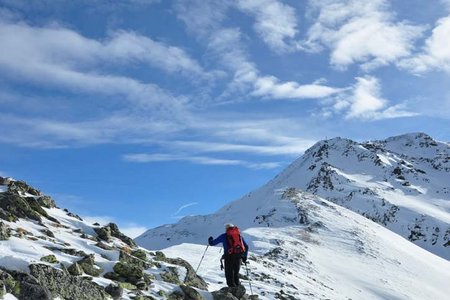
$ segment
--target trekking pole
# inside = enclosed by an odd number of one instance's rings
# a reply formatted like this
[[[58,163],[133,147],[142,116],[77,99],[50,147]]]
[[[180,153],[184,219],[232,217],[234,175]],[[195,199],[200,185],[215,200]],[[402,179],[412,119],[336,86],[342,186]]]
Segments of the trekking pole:
[[[247,267],[247,262],[244,263],[244,264],[246,268],[247,276],[250,288],[251,294],[253,296],[252,286],[251,283],[251,279],[249,274],[248,265]]]
[[[196,270],[196,274],[197,273],[200,266],[203,260],[207,250],[209,246],[208,244],[202,256],[198,266]]]

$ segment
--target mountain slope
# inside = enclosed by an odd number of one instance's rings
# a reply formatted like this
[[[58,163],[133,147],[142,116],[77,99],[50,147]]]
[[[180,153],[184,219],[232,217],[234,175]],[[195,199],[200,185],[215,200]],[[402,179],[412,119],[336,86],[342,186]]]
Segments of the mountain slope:
[[[253,283],[259,295],[266,299],[446,299],[450,291],[447,283],[450,278],[449,267],[450,203],[448,182],[450,182],[449,144],[435,141],[421,133],[400,136],[381,141],[361,143],[339,138],[319,142],[267,184],[224,207],[212,215],[185,217],[175,224],[164,225],[147,231],[135,240],[140,245],[149,249],[161,249],[168,254],[183,257],[194,265],[198,263],[203,252],[207,236],[222,234],[224,224],[230,222],[239,225],[250,242],[253,260],[251,264]],[[217,264],[221,254],[218,250],[210,250],[200,273],[212,287],[217,287],[224,278]]]
[[[138,238],[138,242],[145,246],[143,242],[156,243],[160,237],[170,238],[175,245],[163,250],[167,255],[182,257],[197,266],[206,246],[192,244],[193,241],[204,245],[209,234],[215,236],[223,232],[223,224],[231,220],[244,229],[243,233],[251,248],[249,268],[253,291],[263,299],[445,299],[450,291],[447,284],[450,279],[450,262],[432,254],[411,243],[385,228],[357,214],[324,199],[295,189],[273,191],[270,195],[260,194],[261,190],[254,193],[254,202],[244,198],[229,205],[214,215],[185,218],[175,225],[159,228],[153,231],[151,236]],[[223,274],[219,267],[219,260],[222,253],[219,248],[210,247],[198,273],[215,289],[224,284]],[[243,283],[249,289],[248,281]]]

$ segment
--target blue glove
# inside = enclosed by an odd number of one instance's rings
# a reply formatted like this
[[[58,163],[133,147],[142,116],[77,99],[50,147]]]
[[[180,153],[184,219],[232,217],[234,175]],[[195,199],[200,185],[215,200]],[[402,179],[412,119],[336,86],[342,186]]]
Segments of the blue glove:
[[[211,244],[213,240],[213,238],[211,235],[208,239],[208,244]]]

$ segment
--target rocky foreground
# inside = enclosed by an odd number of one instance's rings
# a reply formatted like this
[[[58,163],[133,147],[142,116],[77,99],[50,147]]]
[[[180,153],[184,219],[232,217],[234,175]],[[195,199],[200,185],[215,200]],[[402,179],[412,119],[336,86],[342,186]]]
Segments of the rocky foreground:
[[[6,296],[25,300],[54,299],[98,300],[109,299],[191,299],[195,300],[208,298],[219,299],[257,299],[257,296],[248,297],[243,287],[234,290],[224,289],[209,293],[207,283],[196,274],[191,265],[183,259],[166,257],[162,252],[152,252],[138,247],[132,239],[121,233],[116,224],[111,223],[101,227],[99,223],[89,224],[77,215],[57,207],[54,200],[22,181],[0,177],[0,297]]]

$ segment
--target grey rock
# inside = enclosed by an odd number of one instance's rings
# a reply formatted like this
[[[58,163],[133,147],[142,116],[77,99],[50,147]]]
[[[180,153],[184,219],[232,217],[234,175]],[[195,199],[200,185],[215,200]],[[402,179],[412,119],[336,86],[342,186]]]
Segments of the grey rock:
[[[77,262],[75,262],[67,268],[67,272],[68,271],[70,275],[77,276],[79,276],[83,274],[83,270]]]
[[[247,295],[245,294],[246,292],[245,287],[241,285],[237,286],[239,287],[225,287],[218,291],[216,291],[212,292],[212,293],[214,300],[237,300],[248,299]]]
[[[79,276],[73,276],[62,271],[43,264],[31,264],[29,267],[31,275],[35,277],[39,283],[41,285],[47,288],[55,297],[57,295],[65,299],[90,300],[106,300],[108,296],[102,287],[93,282],[86,280]]]
[[[82,259],[77,262],[81,268],[86,274],[96,277],[100,275],[104,270],[100,267],[95,264],[95,260],[93,254],[86,256]]]
[[[192,300],[203,300],[205,299],[198,291],[191,287],[186,285],[180,285],[181,290],[182,290],[185,295],[185,299]]]
[[[115,300],[121,299],[122,295],[123,295],[123,288],[120,287],[116,285],[110,284],[105,289],[106,292]]]
[[[222,288],[221,290],[217,291],[213,291],[212,294],[214,300],[240,300],[233,295],[233,294],[228,291],[228,288]]]
[[[119,261],[122,262],[134,265],[136,265],[144,269],[146,269],[150,267],[150,265],[147,261],[129,254],[121,250],[120,253],[119,257]]]
[[[196,273],[192,266],[186,261],[180,258],[173,259],[171,258],[164,258],[164,261],[168,262],[168,263],[184,267],[186,270],[186,276],[183,281],[186,285],[192,286],[203,290],[207,290],[207,283],[199,276]],[[158,251],[157,254],[158,256]]]
[[[120,232],[117,225],[114,223],[109,223],[109,224],[103,227],[99,228],[94,228],[95,232],[97,233],[99,240],[110,241],[111,237],[115,237],[119,239],[131,247],[135,248],[137,245],[134,241],[134,240]]]
[[[5,224],[6,223],[0,222],[0,240],[8,240],[11,236],[11,231],[10,227]]]

